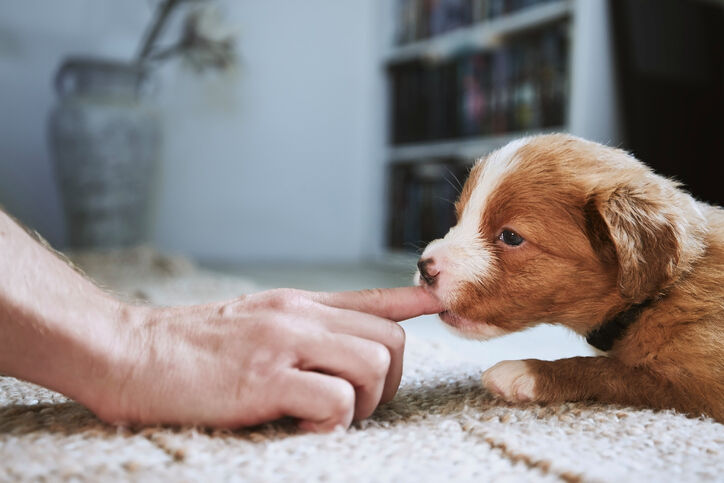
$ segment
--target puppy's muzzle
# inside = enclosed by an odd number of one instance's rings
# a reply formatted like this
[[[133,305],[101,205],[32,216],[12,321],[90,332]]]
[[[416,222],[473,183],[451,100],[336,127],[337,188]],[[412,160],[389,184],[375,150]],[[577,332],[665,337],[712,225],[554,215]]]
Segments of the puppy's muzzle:
[[[435,264],[434,259],[430,258],[422,258],[418,261],[417,266],[419,271],[422,279],[426,285],[430,286],[434,285],[440,272],[439,271]]]

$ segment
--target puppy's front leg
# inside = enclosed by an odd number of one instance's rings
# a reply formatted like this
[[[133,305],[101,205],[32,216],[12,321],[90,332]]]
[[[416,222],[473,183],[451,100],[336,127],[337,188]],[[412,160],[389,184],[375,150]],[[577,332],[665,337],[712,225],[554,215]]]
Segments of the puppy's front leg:
[[[688,409],[683,407],[680,396],[671,383],[643,368],[630,367],[613,358],[605,357],[576,357],[554,361],[544,361],[533,359],[521,361],[503,361],[488,369],[482,376],[483,385],[494,394],[510,402],[524,402],[528,401],[547,402],[577,401],[588,400],[625,405]]]

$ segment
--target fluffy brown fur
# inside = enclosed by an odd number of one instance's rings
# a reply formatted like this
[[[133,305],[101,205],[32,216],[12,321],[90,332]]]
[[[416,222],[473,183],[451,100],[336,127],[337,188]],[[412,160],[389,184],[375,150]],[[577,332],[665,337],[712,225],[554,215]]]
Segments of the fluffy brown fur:
[[[460,223],[443,239],[432,243],[423,255],[428,277],[423,282],[446,306],[443,319],[467,336],[485,336],[520,330],[542,322],[562,324],[584,336],[615,315],[644,300],[654,299],[605,356],[572,358],[549,362],[536,360],[501,362],[483,374],[483,383],[496,394],[511,401],[537,401],[544,402],[590,400],[656,408],[672,408],[694,415],[706,414],[724,423],[724,210],[695,201],[673,181],[663,178],[623,151],[559,133],[528,138],[487,157],[498,169],[486,168],[484,159],[474,167],[456,206]],[[511,246],[498,239],[503,229],[511,229],[526,239],[520,246]],[[477,233],[470,235],[471,217],[476,217]],[[468,267],[482,267],[473,276]],[[476,200],[483,200],[483,206],[470,206]],[[488,190],[485,196],[475,190]]]

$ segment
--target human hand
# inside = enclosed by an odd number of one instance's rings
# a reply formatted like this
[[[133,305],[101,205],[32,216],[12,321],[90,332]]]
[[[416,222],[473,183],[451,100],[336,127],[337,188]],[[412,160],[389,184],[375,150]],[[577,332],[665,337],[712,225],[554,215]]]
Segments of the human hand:
[[[402,328],[393,322],[441,310],[436,300],[419,287],[341,293],[317,293],[286,289],[275,290],[241,297],[232,301],[187,307],[159,308],[134,308],[127,324],[123,368],[112,372],[118,378],[116,390],[102,391],[87,405],[103,419],[112,422],[199,424],[220,427],[250,426],[288,416],[298,418],[301,429],[326,432],[338,426],[348,427],[352,420],[369,417],[379,403],[393,399],[400,381],[405,337]]]

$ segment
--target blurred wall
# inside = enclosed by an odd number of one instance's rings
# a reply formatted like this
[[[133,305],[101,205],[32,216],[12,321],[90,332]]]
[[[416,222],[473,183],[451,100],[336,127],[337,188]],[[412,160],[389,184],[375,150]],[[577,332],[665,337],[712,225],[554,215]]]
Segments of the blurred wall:
[[[206,259],[225,260],[355,260],[369,253],[378,242],[379,175],[381,74],[377,60],[374,2],[322,0],[295,2],[287,0],[235,1],[223,1],[229,22],[238,27],[239,66],[232,74],[197,76],[177,65],[165,67],[159,79],[158,103],[165,121],[165,140],[155,205],[153,241],[161,247]],[[54,101],[50,80],[62,56],[79,53],[127,58],[134,52],[150,13],[147,0],[63,0],[4,0],[0,24],[0,204],[60,246],[65,238],[46,140],[46,116]]]

